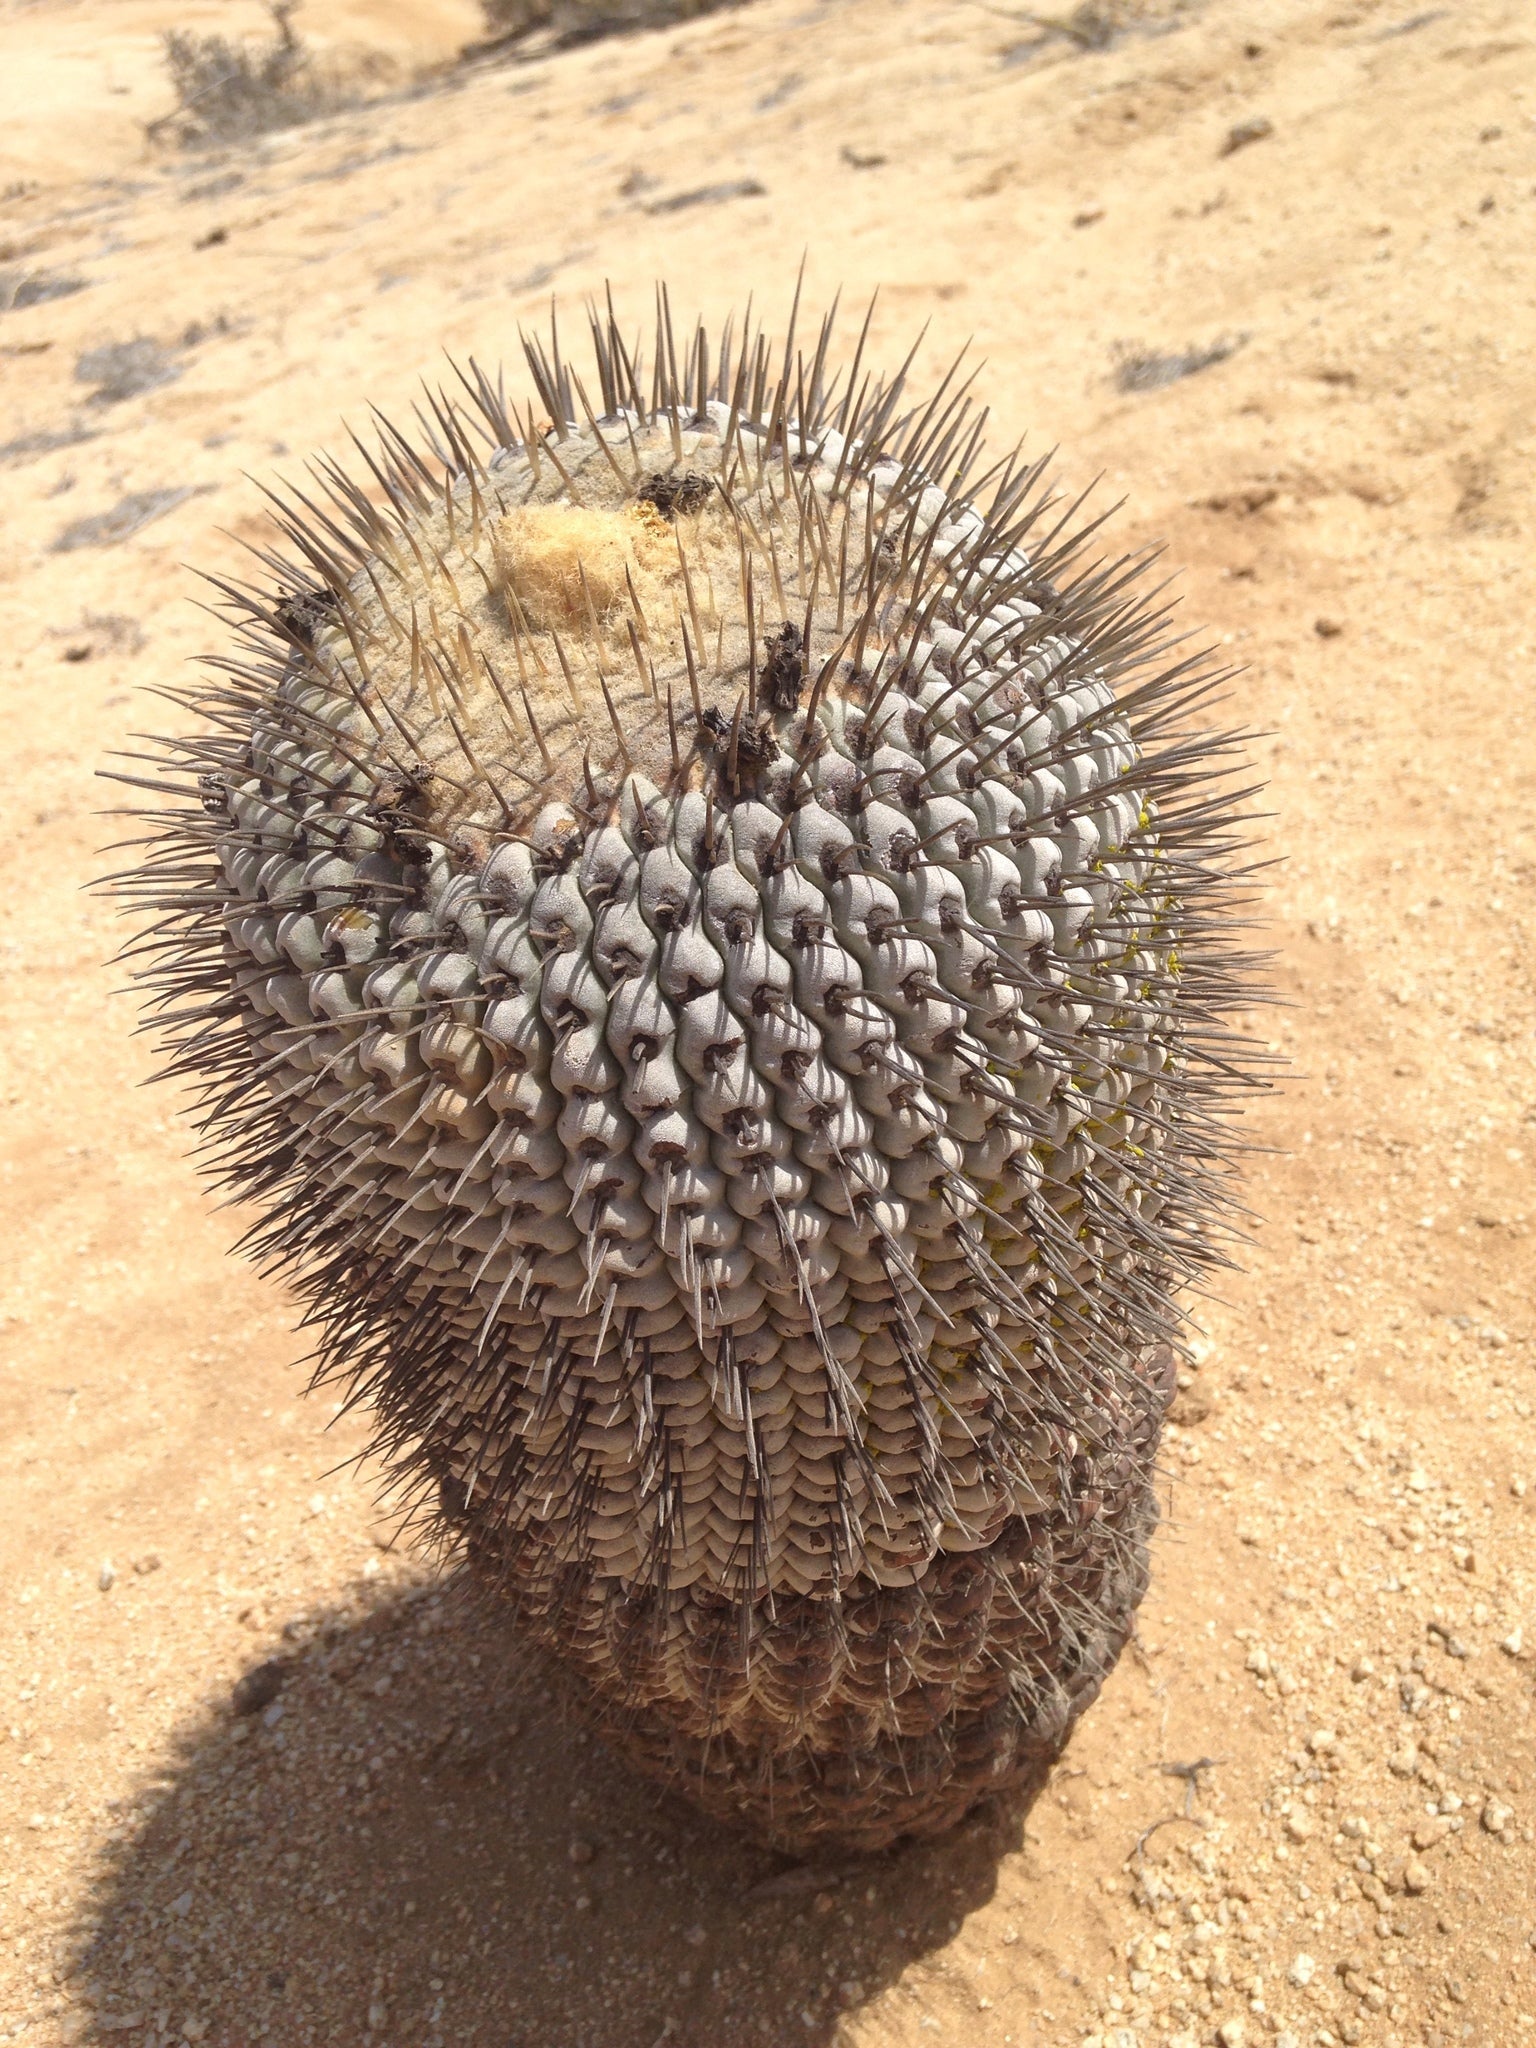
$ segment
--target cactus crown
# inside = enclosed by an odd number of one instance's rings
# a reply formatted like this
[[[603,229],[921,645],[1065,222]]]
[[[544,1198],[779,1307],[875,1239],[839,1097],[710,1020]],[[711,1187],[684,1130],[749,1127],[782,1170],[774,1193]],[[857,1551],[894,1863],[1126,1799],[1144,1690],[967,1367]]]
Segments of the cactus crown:
[[[829,317],[810,342],[675,331],[663,293],[648,370],[611,311],[593,314],[590,387],[551,338],[525,344],[536,395],[522,413],[472,364],[457,396],[429,394],[415,443],[387,424],[356,475],[319,461],[316,493],[275,499],[292,555],[265,557],[277,592],[221,584],[245,652],[186,698],[200,729],[160,750],[152,851],[120,884],[155,920],[145,966],[176,1071],[202,1082],[207,1163],[259,1212],[248,1243],[296,1285],[321,1333],[320,1365],[372,1397],[385,1449],[510,1576],[551,1631],[603,1627],[605,1588],[642,1602],[654,1631],[705,1595],[740,1616],[929,1583],[937,1560],[994,1549],[1013,1530],[1104,1521],[1147,1462],[1168,1383],[1179,1291],[1210,1264],[1234,1095],[1254,1066],[1223,1020],[1250,980],[1236,937],[1234,741],[1199,729],[1221,671],[1177,637],[1144,555],[1100,558],[1092,520],[1017,453],[984,464],[981,415],[958,365],[923,402],[867,369],[865,337],[834,376]]]

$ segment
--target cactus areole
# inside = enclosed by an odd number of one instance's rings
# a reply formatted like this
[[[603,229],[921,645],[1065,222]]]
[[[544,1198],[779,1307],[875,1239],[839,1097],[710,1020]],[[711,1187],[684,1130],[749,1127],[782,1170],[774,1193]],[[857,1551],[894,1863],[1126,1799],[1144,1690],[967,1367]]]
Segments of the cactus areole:
[[[1035,1787],[1120,1652],[1146,1581],[1156,1448],[1178,1356],[1181,1294],[1217,1256],[1235,1097],[1254,1067],[1227,1014],[1249,996],[1232,739],[1204,726],[1218,672],[1174,630],[1141,554],[1114,560],[1035,460],[982,457],[981,420],[957,372],[923,396],[870,368],[866,334],[836,372],[828,322],[804,340],[674,331],[664,293],[648,363],[609,310],[591,317],[592,364],[577,373],[555,335],[526,347],[535,395],[521,412],[478,367],[426,403],[415,441],[387,427],[350,474],[328,460],[277,509],[291,553],[265,557],[260,589],[221,585],[242,647],[184,697],[197,730],[159,744],[147,849],[120,886],[149,916],[140,956],[175,1072],[201,1084],[207,1165],[257,1212],[248,1244],[297,1290],[320,1334],[319,1371],[372,1403],[384,1453],[531,1635],[578,1675],[602,1730],[648,1771],[782,1847],[870,1847],[950,1825],[984,1794]]]

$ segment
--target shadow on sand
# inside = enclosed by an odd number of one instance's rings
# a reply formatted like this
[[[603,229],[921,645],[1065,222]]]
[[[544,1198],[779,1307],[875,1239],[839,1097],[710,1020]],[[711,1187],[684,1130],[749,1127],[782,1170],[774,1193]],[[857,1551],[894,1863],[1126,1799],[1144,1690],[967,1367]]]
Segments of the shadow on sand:
[[[531,1659],[484,1607],[451,1583],[392,1592],[289,1629],[277,1696],[243,1717],[222,1706],[182,1729],[170,1763],[120,1822],[97,1879],[76,1980],[96,2009],[81,2039],[92,2044],[196,2040],[211,2048],[344,2042],[375,2048],[639,2048],[831,2042],[841,2013],[870,1999],[993,1894],[999,1856],[1021,1842],[1022,1813],[985,1808],[950,1836],[862,1862],[800,1865],[738,1839],[638,1781],[585,1732],[558,1677]]]

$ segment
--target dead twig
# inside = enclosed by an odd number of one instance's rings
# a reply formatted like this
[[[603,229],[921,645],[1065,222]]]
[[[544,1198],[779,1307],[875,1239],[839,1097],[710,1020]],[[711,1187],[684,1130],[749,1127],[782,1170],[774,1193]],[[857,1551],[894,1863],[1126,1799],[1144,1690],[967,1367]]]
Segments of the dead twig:
[[[1183,1779],[1186,1787],[1184,1811],[1184,1817],[1193,1817],[1194,1802],[1199,1790],[1201,1772],[1220,1766],[1226,1760],[1203,1757],[1188,1763],[1172,1762],[1159,1764],[1162,1775]]]
[[[1145,1858],[1146,1843],[1163,1827],[1173,1824],[1188,1824],[1203,1830],[1207,1824],[1204,1818],[1194,1812],[1194,1801],[1198,1794],[1201,1772],[1218,1767],[1226,1760],[1203,1757],[1190,1762],[1159,1763],[1158,1768],[1163,1775],[1182,1779],[1186,1783],[1183,1810],[1162,1816],[1141,1832],[1127,1861],[1135,1864],[1139,1873]]]

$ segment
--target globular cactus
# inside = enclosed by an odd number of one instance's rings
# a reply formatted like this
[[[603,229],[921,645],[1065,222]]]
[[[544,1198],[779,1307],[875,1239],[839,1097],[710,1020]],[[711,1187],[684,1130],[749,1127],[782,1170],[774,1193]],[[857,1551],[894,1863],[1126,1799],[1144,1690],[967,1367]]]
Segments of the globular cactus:
[[[867,1846],[945,1827],[988,1791],[1034,1787],[1115,1660],[1146,1582],[1156,1448],[1179,1342],[1179,1293],[1210,1264],[1228,1170],[1231,1097],[1254,1069],[1223,1015],[1250,992],[1233,916],[1241,894],[1229,743],[1199,728],[1216,672],[1173,634],[1142,557],[1094,558],[1089,525],[1017,454],[981,469],[981,421],[955,372],[919,405],[901,376],[829,371],[829,322],[808,346],[674,333],[664,296],[649,370],[609,313],[594,317],[592,395],[552,342],[527,346],[537,396],[523,417],[478,368],[428,403],[417,444],[389,427],[356,475],[320,461],[317,492],[278,501],[292,558],[267,557],[275,591],[225,586],[245,647],[189,698],[200,729],[159,749],[151,850],[120,883],[153,917],[146,964],[176,1072],[202,1082],[207,1163],[258,1212],[253,1249],[295,1285],[321,1335],[319,1367],[374,1403],[384,1449],[535,1637],[581,1678],[600,1726],[650,1771],[782,1846]]]

